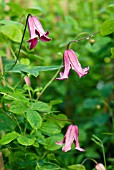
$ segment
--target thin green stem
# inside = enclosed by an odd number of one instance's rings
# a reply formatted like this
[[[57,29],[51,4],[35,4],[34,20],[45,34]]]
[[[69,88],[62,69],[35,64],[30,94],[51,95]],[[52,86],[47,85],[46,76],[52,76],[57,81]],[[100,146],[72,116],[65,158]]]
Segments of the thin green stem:
[[[101,141],[101,145],[103,154],[104,163],[106,169],[106,159],[104,147],[103,143]]]
[[[95,32],[87,36],[83,37],[79,39],[70,41],[67,46],[67,49],[69,49],[70,44],[74,42],[78,42],[86,39],[90,39],[92,37],[96,34],[100,33],[100,31],[96,31],[98,32]]]
[[[24,134],[25,135],[26,134],[27,124],[28,123],[27,120],[26,114],[24,114],[25,121]]]
[[[14,87],[14,89],[17,87],[22,80],[22,77],[21,80],[18,82],[17,83]]]
[[[9,44],[9,48],[11,52],[15,59],[17,58],[13,50]]]
[[[18,127],[19,127],[20,132],[22,133],[22,131],[21,126],[20,126],[18,121],[16,117],[12,114],[16,122]]]
[[[27,17],[24,29],[21,41],[20,45],[16,59],[16,60],[12,67],[6,71],[8,71],[11,70],[16,64],[19,58],[21,47],[22,49],[22,46],[25,34],[27,25],[28,23],[28,19],[30,15],[31,17],[31,14],[28,14]]]
[[[18,101],[18,99],[6,93],[2,92],[0,92],[0,94],[2,94],[8,96],[13,99]]]
[[[68,123],[68,121],[73,123],[74,124],[75,124],[73,120],[71,119],[64,119],[54,118],[56,117],[46,115],[47,117],[57,120],[63,121],[67,121]]]
[[[54,76],[52,78],[45,86],[39,95],[38,98],[39,99],[47,88],[54,80],[58,74],[61,68],[59,69],[58,69]]]
[[[97,164],[97,161],[91,158],[86,158],[86,160],[85,158],[81,164],[82,165],[87,161],[89,160],[95,162],[93,163]]]
[[[85,158],[87,159],[84,159],[82,163],[81,163],[79,168],[77,169],[80,170],[82,165],[87,161],[89,160],[95,162],[93,163],[97,164],[97,161],[93,159],[89,158]]]
[[[22,132],[21,129],[21,128],[17,120],[13,114],[12,114],[14,118],[13,120],[8,114],[7,115],[3,109],[0,109],[6,116],[12,120],[15,124],[16,125],[18,126],[21,132]],[[15,119],[15,120],[14,121],[14,119]]]
[[[30,90],[28,90],[28,92],[30,99],[32,99],[32,95]]]
[[[103,159],[104,159],[104,164],[106,169],[106,156],[105,156],[105,150],[104,150],[104,146],[102,140],[99,139],[98,137],[94,135],[93,136],[94,139],[91,139],[102,148],[102,152],[103,152]],[[95,139],[95,140],[94,140]],[[98,143],[99,142],[99,143]]]

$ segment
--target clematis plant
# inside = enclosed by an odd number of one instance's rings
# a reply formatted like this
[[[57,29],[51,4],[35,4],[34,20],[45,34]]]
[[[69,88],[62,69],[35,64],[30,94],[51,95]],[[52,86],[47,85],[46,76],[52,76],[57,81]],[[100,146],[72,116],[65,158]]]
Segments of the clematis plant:
[[[106,169],[102,163],[98,163],[98,165],[97,163],[95,167],[96,169],[97,170],[106,170]]]
[[[56,79],[61,80],[67,79],[69,75],[70,69],[71,68],[77,73],[80,78],[85,75],[88,74],[89,70],[89,67],[84,68],[84,69],[82,68],[80,63],[79,63],[78,59],[73,50],[69,49],[65,50],[65,51],[63,55],[64,70],[63,72],[60,72],[60,78],[56,78]]]
[[[63,140],[60,142],[56,142],[56,144],[60,145],[65,144],[62,149],[62,151],[66,152],[70,150],[71,148],[72,143],[74,142],[75,144],[75,149],[76,149],[80,151],[85,151],[82,147],[81,149],[79,144],[78,137],[78,127],[75,125],[70,125],[68,128]]]
[[[25,83],[29,86],[31,86],[31,82],[29,77],[27,76],[25,76],[24,79]]]
[[[46,42],[50,41],[52,39],[47,36],[49,33],[49,31],[47,31],[45,32],[39,20],[34,16],[30,15],[28,19],[28,26],[30,34],[30,39],[27,41],[30,45],[30,50],[34,48],[37,44],[38,42],[38,36],[40,40]]]

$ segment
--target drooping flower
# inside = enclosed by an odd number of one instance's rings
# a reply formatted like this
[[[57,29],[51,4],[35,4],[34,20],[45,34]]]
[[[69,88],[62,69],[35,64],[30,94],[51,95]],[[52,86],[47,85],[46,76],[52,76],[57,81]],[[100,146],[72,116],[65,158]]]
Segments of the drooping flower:
[[[62,151],[66,152],[70,150],[73,142],[75,143],[75,149],[79,150],[80,151],[85,151],[82,147],[81,149],[79,144],[78,137],[78,127],[75,125],[70,125],[68,128],[63,140],[60,142],[56,142],[56,144],[60,145],[65,144],[62,149]]]
[[[106,169],[102,163],[98,163],[98,165],[97,163],[95,167],[96,169],[97,170],[106,170]]]
[[[71,68],[77,73],[80,78],[85,75],[88,74],[89,70],[89,67],[84,68],[84,69],[82,68],[80,63],[79,63],[78,59],[73,50],[69,49],[65,50],[63,57],[64,71],[65,72],[60,72],[60,78],[55,78],[59,80],[67,79],[69,75],[70,71],[70,67]]]
[[[31,86],[31,82],[29,77],[27,76],[25,76],[24,79],[25,83],[29,86]]]
[[[28,26],[30,34],[30,39],[27,41],[30,45],[30,51],[32,49],[37,45],[38,41],[38,36],[40,40],[46,42],[50,41],[52,39],[47,36],[49,33],[49,31],[45,32],[39,20],[34,16],[29,16],[28,21]]]

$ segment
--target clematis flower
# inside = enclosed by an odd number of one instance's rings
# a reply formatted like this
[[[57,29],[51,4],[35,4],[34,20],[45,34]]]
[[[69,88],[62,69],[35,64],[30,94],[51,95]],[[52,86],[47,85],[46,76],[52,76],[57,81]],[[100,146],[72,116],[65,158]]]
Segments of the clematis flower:
[[[27,41],[30,45],[30,50],[34,48],[37,44],[38,42],[38,38],[37,40],[38,36],[40,40],[46,42],[50,41],[52,39],[47,36],[49,33],[49,31],[45,32],[44,29],[43,29],[41,24],[39,20],[34,16],[29,16],[28,21],[28,26],[30,34],[30,39]]]
[[[68,128],[63,140],[60,142],[56,142],[56,144],[60,145],[65,144],[62,149],[62,151],[66,152],[70,150],[71,148],[72,143],[74,142],[75,144],[75,149],[76,149],[80,151],[85,151],[82,147],[81,149],[79,144],[78,137],[78,127],[75,125],[70,125]]]
[[[99,163],[95,166],[96,170],[106,170],[103,164],[101,163]]]
[[[24,79],[25,83],[29,86],[31,86],[31,82],[29,77],[27,76],[25,76]]]
[[[59,80],[67,79],[69,75],[70,69],[71,68],[77,73],[80,78],[85,75],[88,74],[89,70],[89,67],[87,67],[83,69],[80,64],[77,57],[74,52],[74,51],[70,49],[66,49],[68,50],[65,50],[63,57],[64,68],[64,72],[60,72],[60,78],[55,78]]]

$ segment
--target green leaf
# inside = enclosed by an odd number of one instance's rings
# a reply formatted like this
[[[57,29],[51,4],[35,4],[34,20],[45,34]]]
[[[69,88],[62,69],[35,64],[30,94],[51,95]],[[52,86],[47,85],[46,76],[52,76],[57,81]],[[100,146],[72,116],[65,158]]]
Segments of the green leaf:
[[[13,91],[8,87],[6,86],[0,86],[0,92],[3,93],[8,93]]]
[[[34,131],[33,135],[36,137],[37,142],[43,145],[46,145],[46,138],[45,140],[44,135],[42,135],[40,131],[36,130],[38,131]]]
[[[16,16],[16,14],[19,15],[20,15],[21,12],[21,16],[24,12],[24,9],[22,8],[20,4],[15,3],[11,2],[7,3],[7,4],[15,14]]]
[[[110,57],[114,58],[114,48],[111,48],[111,52],[112,56]]]
[[[112,13],[114,13],[114,4],[110,4],[107,8],[108,11]]]
[[[72,165],[68,166],[68,169],[71,170],[86,170],[85,166],[80,164],[75,164],[77,165]]]
[[[54,115],[50,118],[48,118],[48,122],[50,122],[54,123],[60,127],[63,128],[67,122],[68,124],[69,122],[67,116],[63,114],[57,114],[59,115]]]
[[[42,123],[42,119],[38,112],[36,111],[31,110],[27,111],[27,120],[30,124],[32,127],[32,128],[37,129],[41,127]]]
[[[0,24],[0,32],[6,36],[10,39],[15,42],[21,42],[22,36],[22,31],[21,30],[22,24],[19,24],[19,23],[7,20],[4,20],[0,21],[1,26]]]
[[[49,153],[47,156],[48,160],[53,160],[57,161],[55,156],[54,153]]]
[[[24,69],[24,71],[36,77],[38,76],[39,72],[44,71],[49,71],[56,70],[60,68],[62,68],[62,66],[33,66],[32,68]]]
[[[61,129],[59,128],[60,127],[55,124],[46,122],[43,122],[41,127],[41,131],[45,134],[50,135],[51,134],[55,135],[53,134],[59,134],[61,131]]]
[[[43,12],[45,14],[46,13],[44,9],[40,7],[35,8],[37,7],[33,8],[27,8],[25,12],[28,14],[28,13],[32,14],[37,15],[40,13],[42,14]]]
[[[114,33],[114,20],[110,20],[112,19],[108,20],[107,20],[102,24],[101,29],[101,34],[103,35],[107,35],[112,33],[113,31]]]
[[[5,135],[0,139],[0,145],[4,145],[10,143],[11,142],[19,136],[20,135],[16,132],[14,131],[10,133],[8,133]]]
[[[40,112],[50,112],[50,106],[49,105],[45,103],[40,101],[36,101],[36,102],[31,104],[31,108],[32,110],[36,110]]]
[[[5,115],[7,114],[0,113],[0,130],[9,131],[13,130],[15,128],[15,124],[10,117],[10,115]]]
[[[15,102],[10,108],[10,112],[12,112],[16,114],[21,115],[26,112],[28,107],[26,101],[25,103],[23,102],[18,101],[20,102]]]
[[[93,53],[95,53],[100,50],[100,49],[99,45],[95,43],[96,44],[91,45],[90,42],[87,42],[85,46],[85,48],[89,51]]]
[[[39,168],[36,170],[39,170],[40,167],[40,170],[67,170],[62,168],[60,168],[57,164],[47,161],[49,162],[44,161],[46,162],[41,161],[40,163],[39,161]],[[40,166],[40,164],[41,164],[41,165]]]
[[[25,71],[28,66],[23,64],[16,64],[9,72],[22,73],[22,70],[24,73],[24,69]],[[11,64],[7,64],[5,67],[5,71],[9,70],[14,64],[15,63]]]
[[[33,144],[34,147],[39,148],[39,144],[36,140]]]
[[[35,168],[33,168],[34,166],[36,161],[38,161],[38,154],[37,156],[31,148],[31,151],[24,147],[24,148],[19,146],[19,149],[13,150],[13,151],[9,156],[10,164],[13,170],[14,168],[14,170],[17,169],[17,170],[21,169],[25,170],[25,169],[27,170],[31,170]]]
[[[38,76],[40,71],[49,71],[56,70],[60,68],[62,68],[62,66],[33,66],[31,69],[28,65],[20,64],[15,64],[17,65],[8,72],[11,72],[20,73],[24,72],[34,76],[35,77],[37,77]],[[7,71],[14,65],[12,64],[7,64],[5,67],[5,71]]]
[[[0,57],[6,57],[7,55],[5,51],[4,53],[4,51],[0,49]]]
[[[18,143],[22,145],[27,146],[33,145],[36,139],[34,136],[30,135],[22,135],[24,136],[19,136],[17,139]]]
[[[105,132],[101,134],[109,135],[113,135],[114,137],[114,133],[109,132]]]
[[[14,92],[7,94],[3,95],[6,96],[4,98],[8,100],[14,100],[12,101],[23,103],[21,102],[27,103],[28,101],[28,100],[23,94],[22,96],[23,91],[19,90],[21,91],[18,91],[14,93]]]
[[[56,144],[56,141],[62,141],[63,139],[63,135],[62,134],[58,134],[60,135],[53,136],[46,138],[46,144],[48,144],[44,146],[45,148],[46,149],[52,151],[56,150],[60,148],[61,148],[61,146]]]
[[[51,107],[52,106],[59,104],[63,102],[62,100],[51,100],[50,103]]]

